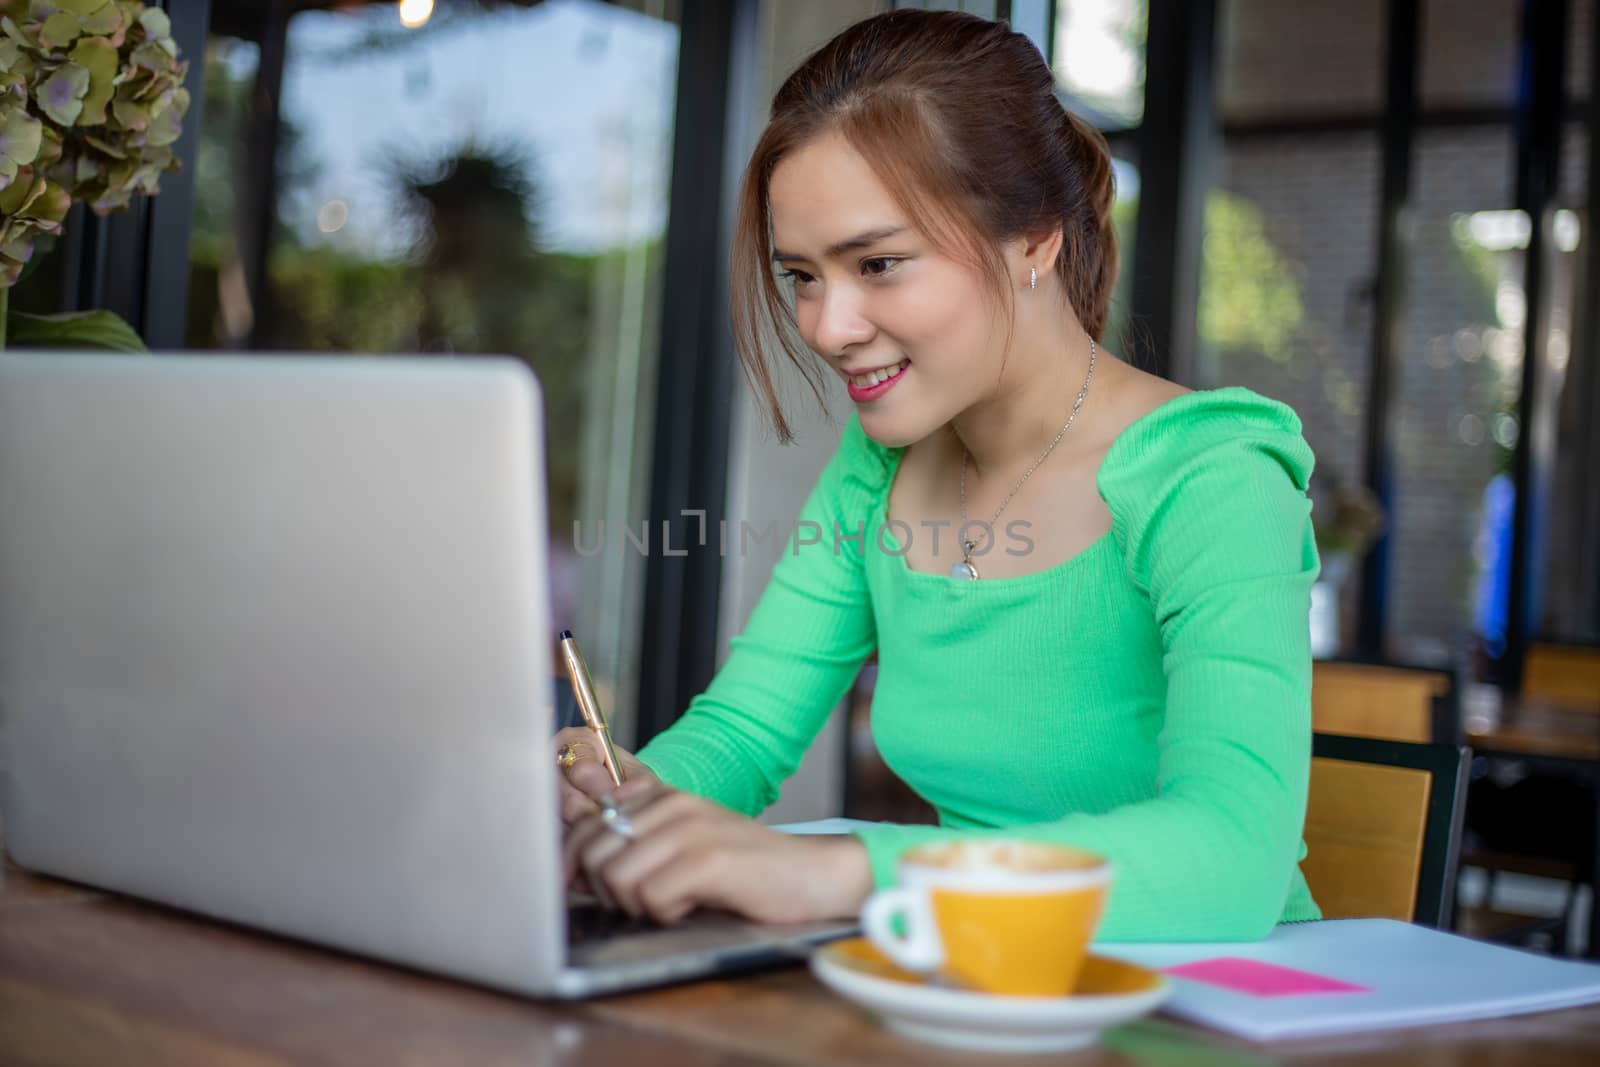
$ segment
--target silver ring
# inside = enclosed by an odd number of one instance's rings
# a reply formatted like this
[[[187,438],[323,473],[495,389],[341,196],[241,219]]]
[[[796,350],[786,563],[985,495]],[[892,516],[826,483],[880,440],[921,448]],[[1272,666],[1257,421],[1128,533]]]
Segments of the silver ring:
[[[638,835],[637,829],[631,821],[630,817],[612,802],[604,802],[599,814],[602,821],[606,828],[624,839],[631,840],[635,839]]]

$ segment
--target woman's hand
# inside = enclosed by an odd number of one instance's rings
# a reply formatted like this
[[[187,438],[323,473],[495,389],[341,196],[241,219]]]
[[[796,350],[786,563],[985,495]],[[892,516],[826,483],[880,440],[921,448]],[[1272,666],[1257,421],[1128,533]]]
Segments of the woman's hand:
[[[630,913],[670,924],[701,905],[734,912],[758,921],[779,923],[853,917],[872,888],[871,873],[864,845],[854,837],[790,835],[772,829],[703,798],[652,782],[647,788],[615,799],[634,835],[627,838],[594,813],[569,826],[564,851],[569,880],[586,882],[598,895]]]
[[[624,775],[624,783],[616,787],[604,764],[603,749],[595,732],[587,727],[579,726],[562,729],[554,735],[551,750],[553,759],[568,744],[587,747],[578,750],[579,758],[568,767],[563,768],[560,792],[560,810],[563,823],[569,827],[580,819],[599,810],[598,800],[603,796],[613,795],[620,801],[624,801],[659,783],[653,772],[631,754],[616,747],[618,759]]]

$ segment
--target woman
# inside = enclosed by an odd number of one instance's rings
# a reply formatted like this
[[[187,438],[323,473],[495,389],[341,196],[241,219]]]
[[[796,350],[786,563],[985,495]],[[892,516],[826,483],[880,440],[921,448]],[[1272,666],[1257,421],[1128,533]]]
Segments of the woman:
[[[1278,922],[1318,917],[1298,868],[1310,756],[1308,600],[1317,565],[1305,490],[1313,459],[1290,410],[1239,388],[1194,394],[1123,364],[1098,347],[1116,271],[1110,159],[1099,135],[1060,108],[1046,64],[1025,37],[972,15],[900,10],[855,24],[803,63],[781,89],[742,186],[734,255],[735,325],[747,374],[769,403],[780,437],[789,436],[765,359],[772,337],[803,370],[831,372],[855,406],[838,449],[803,508],[800,529],[725,666],[679,722],[623,763],[629,779],[616,795],[625,833],[596,812],[611,783],[594,758],[567,759],[563,804],[570,868],[621,908],[670,921],[703,904],[775,922],[852,915],[906,847],[938,838],[999,834],[1075,845],[1109,856],[1118,871],[1101,934],[1110,939],[1258,939]],[[940,827],[882,827],[839,838],[791,838],[754,822],[874,650],[880,659],[872,726],[884,760],[940,812]],[[557,736],[557,746],[585,740],[580,729]]]

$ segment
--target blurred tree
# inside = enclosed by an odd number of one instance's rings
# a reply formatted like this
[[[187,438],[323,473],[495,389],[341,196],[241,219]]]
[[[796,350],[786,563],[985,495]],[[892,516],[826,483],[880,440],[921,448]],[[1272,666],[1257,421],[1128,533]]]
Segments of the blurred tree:
[[[538,375],[545,397],[552,530],[570,530],[578,493],[578,450],[585,407],[582,387],[588,343],[594,257],[542,253],[535,218],[539,201],[529,154],[513,146],[485,147],[468,144],[440,162],[396,165],[395,176],[419,236],[413,251],[418,293],[418,347],[425,351],[511,354],[525,359]]]
[[[1304,320],[1298,265],[1280,253],[1268,235],[1260,210],[1246,199],[1215,190],[1207,199],[1204,220],[1204,262],[1199,313],[1201,342],[1225,355],[1253,354],[1285,366],[1297,357],[1296,336]]]

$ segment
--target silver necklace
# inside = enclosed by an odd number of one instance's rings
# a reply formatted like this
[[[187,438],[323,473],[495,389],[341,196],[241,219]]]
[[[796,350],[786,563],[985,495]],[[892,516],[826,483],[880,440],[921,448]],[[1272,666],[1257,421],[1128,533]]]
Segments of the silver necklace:
[[[1050,443],[1007,494],[988,522],[993,539],[992,528],[1011,500],[1041,463],[1048,457],[1072,426],[1084,402],[1094,374],[1097,345],[1091,337],[1089,362],[1086,377],[1076,397],[1068,418]],[[960,482],[961,540],[963,559],[951,566],[950,574],[953,579],[976,580],[980,577],[978,570],[972,559],[972,552],[978,543],[964,538],[969,523],[965,483],[969,456],[964,448],[963,453]]]

